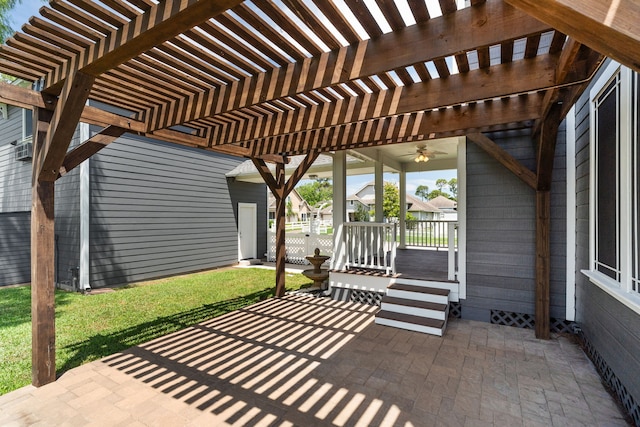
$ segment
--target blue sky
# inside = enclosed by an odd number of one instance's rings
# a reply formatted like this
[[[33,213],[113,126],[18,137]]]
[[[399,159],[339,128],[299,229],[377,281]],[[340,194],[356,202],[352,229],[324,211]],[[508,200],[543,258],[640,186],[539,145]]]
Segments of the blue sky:
[[[436,189],[435,182],[438,178],[443,178],[448,180],[456,176],[456,170],[443,170],[445,171],[423,172],[408,173],[407,178],[407,194],[414,194],[416,188],[420,185],[426,185],[431,189]],[[22,0],[11,13],[11,18],[14,29],[19,30],[23,24],[27,23],[29,18],[34,15],[38,15],[38,10],[47,3],[42,0]],[[352,194],[359,189],[365,184],[374,180],[374,175],[347,176],[347,193]],[[399,178],[399,174],[385,174],[385,181],[398,183]]]
[[[407,194],[415,195],[415,189],[420,185],[427,185],[432,190],[436,189],[435,182],[437,179],[442,178],[449,180],[452,178],[457,177],[457,170],[440,170],[442,171],[415,172],[407,174]],[[360,189],[365,184],[374,180],[374,175],[370,174],[369,175],[349,176],[347,178],[347,194],[349,195],[354,193]],[[384,180],[388,182],[397,183],[399,182],[399,174],[385,173]]]
[[[38,10],[47,3],[42,0],[21,0],[20,4],[19,4],[12,10],[11,17],[12,25],[15,30],[19,30],[23,24],[27,23],[30,17],[34,15],[38,15]]]

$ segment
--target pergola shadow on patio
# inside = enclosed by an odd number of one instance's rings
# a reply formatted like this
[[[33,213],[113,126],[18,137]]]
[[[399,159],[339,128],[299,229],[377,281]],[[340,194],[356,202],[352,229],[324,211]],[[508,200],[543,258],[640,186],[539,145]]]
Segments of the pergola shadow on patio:
[[[535,340],[534,331],[452,319],[446,336],[442,338],[373,324],[374,307],[291,294],[281,299],[271,299],[191,327],[65,373],[58,381],[39,388],[30,386],[0,397],[0,424],[28,425],[42,423],[133,425],[350,425],[401,425],[406,426],[457,425],[627,425],[621,413],[603,386],[593,366],[571,337],[553,335],[550,341]]]

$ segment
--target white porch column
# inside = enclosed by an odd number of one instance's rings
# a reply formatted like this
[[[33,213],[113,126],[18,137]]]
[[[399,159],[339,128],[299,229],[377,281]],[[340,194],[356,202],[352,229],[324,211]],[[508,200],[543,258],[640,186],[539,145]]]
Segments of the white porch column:
[[[332,269],[340,269],[344,264],[344,258],[345,254],[342,236],[342,225],[346,220],[346,151],[338,151],[333,156],[333,199],[332,218],[334,231],[333,236],[334,240],[333,245],[333,256],[330,263]]]
[[[90,239],[90,160],[89,158],[79,165],[80,185],[80,247],[79,270],[79,286],[82,291],[90,290],[90,253],[89,249]],[[89,124],[83,123],[79,123],[80,141],[87,141],[90,137],[90,133]]]
[[[384,168],[383,170],[384,164],[382,158],[382,154],[378,149],[377,153],[374,172],[375,176],[375,182],[374,180],[375,188],[375,222],[380,223],[384,221],[383,204],[384,176],[383,176]]]
[[[406,164],[402,163],[399,175],[399,200],[400,208],[399,213],[400,217],[399,219],[400,235],[399,248],[406,248],[406,210],[407,206],[406,199]]]

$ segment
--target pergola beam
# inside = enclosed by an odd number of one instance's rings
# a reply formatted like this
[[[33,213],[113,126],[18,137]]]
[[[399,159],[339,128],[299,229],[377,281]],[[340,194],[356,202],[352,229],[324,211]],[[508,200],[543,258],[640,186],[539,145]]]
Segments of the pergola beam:
[[[131,117],[126,117],[91,106],[84,105],[80,115],[79,122],[100,126],[105,128],[111,126],[124,129],[128,132],[164,141],[192,147],[196,147],[211,151],[237,156],[249,157],[251,153],[245,148],[230,144],[222,146],[209,147],[209,142],[207,138],[170,129],[162,129],[151,132],[146,132],[147,126],[144,122]],[[54,111],[60,101],[55,97],[44,93],[21,87],[0,82],[0,103],[4,103],[27,109],[38,108]],[[77,98],[76,103],[76,109],[80,104]]]
[[[267,154],[286,153],[290,155],[303,154],[311,150],[326,151],[375,146],[421,139],[465,134],[471,132],[499,130],[511,124],[535,119],[539,117],[541,96],[533,95],[525,97],[517,97],[454,108],[389,117],[343,125],[305,131],[254,140],[246,144],[256,156]]]
[[[606,56],[610,57],[640,73],[640,59],[638,55],[640,51],[640,28],[636,19],[640,14],[640,3],[633,0],[585,0],[578,2],[571,0],[505,0],[506,2],[551,26]]]
[[[517,62],[494,66],[490,74],[485,70],[476,70],[463,74],[457,74],[444,79],[435,79],[424,82],[335,101],[323,103],[307,108],[286,111],[261,117],[252,117],[239,121],[245,123],[241,135],[236,121],[222,127],[215,137],[216,145],[233,142],[244,143],[243,136],[248,134],[254,139],[300,131],[308,131],[314,129],[389,116],[429,110],[486,99],[493,99],[514,94],[523,94],[543,90],[555,84],[559,58],[555,55],[545,55]],[[467,86],[466,90],[459,89]]]
[[[383,74],[388,71],[430,61],[474,49],[478,46],[488,46],[498,44],[507,39],[518,39],[533,34],[550,30],[549,26],[540,22],[500,1],[494,0],[440,17],[368,40],[359,42],[280,68],[275,68],[221,88],[214,97],[212,90],[174,101],[175,105],[184,103],[186,113],[182,120],[174,120],[164,117],[158,127],[169,127],[188,121],[195,120],[324,87],[328,87],[373,75]],[[404,46],[413,46],[409,50]]]

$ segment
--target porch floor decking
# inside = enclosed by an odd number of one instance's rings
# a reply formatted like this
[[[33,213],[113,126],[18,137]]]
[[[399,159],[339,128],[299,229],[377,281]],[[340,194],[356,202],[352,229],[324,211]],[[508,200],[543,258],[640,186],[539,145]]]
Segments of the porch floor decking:
[[[592,364],[570,338],[553,334],[550,341],[535,340],[533,331],[470,321],[452,319],[445,338],[436,337],[373,324],[374,307],[291,294],[281,299],[271,299],[205,322],[67,372],[58,381],[38,389],[29,386],[0,397],[0,425],[119,425],[356,426],[507,425],[511,426],[574,425],[627,425],[613,399],[604,389]]]
[[[446,282],[448,281],[448,251],[445,249],[438,250],[406,248],[408,249],[396,249],[396,272],[397,276],[402,278],[417,279]]]

